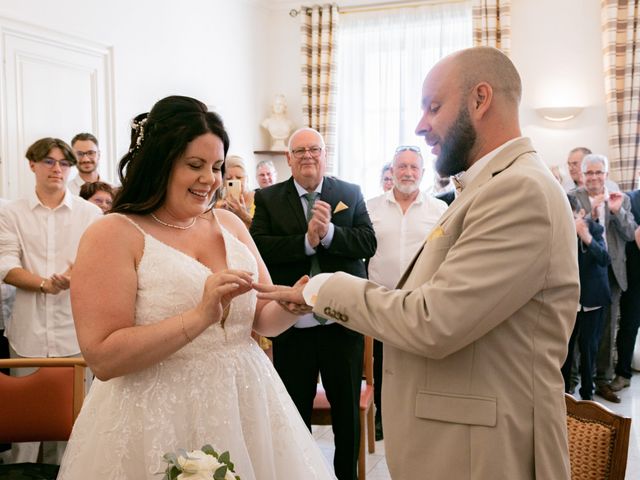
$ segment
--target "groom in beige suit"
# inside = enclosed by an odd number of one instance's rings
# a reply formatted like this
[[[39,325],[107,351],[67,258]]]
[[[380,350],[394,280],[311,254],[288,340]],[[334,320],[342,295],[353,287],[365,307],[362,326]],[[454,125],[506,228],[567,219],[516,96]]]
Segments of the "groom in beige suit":
[[[570,478],[565,418],[564,387],[560,370],[565,358],[579,297],[575,227],[566,196],[527,138],[522,138],[517,117],[522,85],[514,64],[497,49],[478,47],[454,53],[441,60],[428,74],[423,85],[422,106],[424,113],[416,129],[437,155],[436,167],[441,176],[454,175],[463,189],[430,233],[394,291],[343,273],[314,277],[302,291],[278,286],[262,296],[291,302],[313,304],[314,313],[340,320],[347,327],[384,341],[383,422],[388,466],[393,480],[537,479],[558,480]]]

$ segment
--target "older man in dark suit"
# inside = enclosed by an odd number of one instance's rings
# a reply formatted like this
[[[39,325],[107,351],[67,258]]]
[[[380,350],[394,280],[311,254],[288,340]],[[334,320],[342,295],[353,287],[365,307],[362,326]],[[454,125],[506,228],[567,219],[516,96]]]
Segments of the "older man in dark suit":
[[[250,231],[275,283],[292,286],[302,275],[342,271],[364,278],[366,273],[363,259],[373,256],[376,249],[376,239],[359,187],[324,175],[326,167],[326,149],[322,136],[314,129],[304,128],[294,132],[290,139],[287,159],[293,175],[289,180],[257,191],[255,195],[255,213]],[[336,449],[333,467],[339,480],[355,480],[357,476],[357,462],[359,446],[359,396],[362,374],[363,336],[335,322],[308,314],[301,317],[295,326],[273,339],[274,365],[305,422],[309,427],[319,372],[330,403]]]

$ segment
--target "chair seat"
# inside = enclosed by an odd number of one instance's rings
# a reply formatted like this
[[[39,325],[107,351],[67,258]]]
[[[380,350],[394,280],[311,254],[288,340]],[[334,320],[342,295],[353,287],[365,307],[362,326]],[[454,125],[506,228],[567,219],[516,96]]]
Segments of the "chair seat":
[[[17,464],[12,464],[0,465],[0,480],[56,480],[59,469],[59,465],[30,463],[21,463]]]

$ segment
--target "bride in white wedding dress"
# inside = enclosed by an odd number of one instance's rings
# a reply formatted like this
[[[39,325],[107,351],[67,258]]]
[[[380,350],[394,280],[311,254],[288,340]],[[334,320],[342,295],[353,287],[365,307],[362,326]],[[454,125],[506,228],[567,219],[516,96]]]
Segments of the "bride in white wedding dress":
[[[270,282],[268,273],[243,223],[229,212],[208,209],[213,195],[221,183],[223,164],[229,141],[220,118],[200,102],[187,97],[166,97],[134,122],[130,150],[120,163],[122,189],[115,200],[112,213],[91,226],[82,239],[72,276],[72,305],[79,341],[84,356],[96,377],[78,418],[61,465],[59,480],[158,479],[166,467],[162,454],[180,449],[193,450],[210,443],[218,452],[228,450],[242,480],[326,480],[335,478],[265,354],[250,336],[252,328],[264,336],[276,335],[296,322],[295,307],[257,300],[251,282]]]

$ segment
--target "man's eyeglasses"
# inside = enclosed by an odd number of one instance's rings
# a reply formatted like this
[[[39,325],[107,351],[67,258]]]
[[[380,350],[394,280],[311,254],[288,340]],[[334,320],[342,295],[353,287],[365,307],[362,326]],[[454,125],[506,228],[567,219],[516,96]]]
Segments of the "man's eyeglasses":
[[[607,172],[601,171],[587,171],[583,173],[586,176],[602,176]]]
[[[52,168],[56,165],[56,162],[60,167],[62,169],[67,169],[71,167],[72,163],[69,161],[64,159],[62,160],[57,160],[47,157],[39,161],[47,167],[51,169]]]
[[[314,147],[304,148],[297,148],[292,150],[291,153],[294,157],[299,159],[303,158],[306,152],[309,152],[312,157],[318,157],[324,148],[317,146],[312,146]]]
[[[401,145],[403,146],[398,146],[395,151],[396,154],[405,151],[412,151],[417,153],[421,153],[421,151],[419,147],[410,145]]]
[[[96,157],[98,152],[95,150],[81,151],[77,150],[79,151],[75,151],[77,157],[80,159],[86,156],[87,158],[91,159],[95,159]]]

